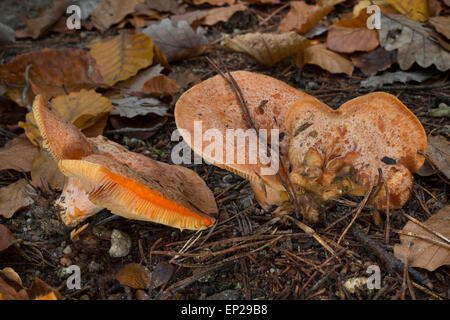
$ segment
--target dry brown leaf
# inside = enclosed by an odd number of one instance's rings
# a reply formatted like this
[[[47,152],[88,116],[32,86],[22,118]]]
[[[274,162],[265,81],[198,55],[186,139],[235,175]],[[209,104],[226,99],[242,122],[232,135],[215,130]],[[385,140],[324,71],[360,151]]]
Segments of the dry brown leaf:
[[[165,68],[158,64],[140,72],[135,76],[127,80],[120,83],[119,86],[122,92],[128,94],[138,93],[142,91],[142,88],[145,82],[154,77],[160,75],[162,70]]]
[[[439,237],[413,222],[409,221],[402,230],[400,236],[401,244],[394,245],[394,256],[404,262],[408,256],[408,265],[412,267],[417,267],[426,269],[430,271],[434,271],[441,266],[450,264],[450,245]],[[450,238],[450,206],[448,205],[431,216],[428,220],[423,223],[430,229],[442,235],[448,239]],[[443,243],[443,245],[438,244]]]
[[[228,5],[232,5],[234,4],[236,0],[192,0],[193,4],[196,5],[208,4],[216,6],[222,6],[226,4]]]
[[[142,89],[142,92],[161,98],[168,96],[173,96],[180,91],[180,87],[176,80],[170,78],[164,75],[158,75],[148,80],[144,85]]]
[[[396,62],[396,51],[391,51],[389,52],[380,46],[376,49],[370,52],[365,53],[355,56],[351,57],[351,61],[352,61],[354,65],[361,69],[362,72],[366,75],[374,75],[379,72],[388,69],[392,64]]]
[[[235,5],[205,10],[198,10],[179,15],[175,15],[170,18],[173,24],[178,24],[178,22],[184,20],[193,27],[201,25],[214,25],[219,22],[225,22],[229,20],[236,12],[245,10],[248,8],[242,4],[237,4]]]
[[[36,94],[41,94],[48,98],[65,94],[65,90],[72,92],[80,91],[81,89],[94,88],[102,85],[103,81],[95,60],[91,57],[87,51],[67,48],[59,49],[52,49],[46,48],[39,51],[34,51],[20,55],[5,65],[0,65],[0,79],[6,83],[11,85],[24,87],[26,85],[25,76],[25,71],[28,65],[32,65],[29,74],[29,78],[32,91]]]
[[[7,25],[0,23],[0,45],[3,45],[15,42],[15,34],[14,29],[13,29]]]
[[[418,174],[424,176],[428,176],[432,174],[437,170],[440,172],[450,181],[450,141],[443,136],[439,135],[435,136],[430,136],[428,140],[428,145],[426,151],[427,160],[431,163],[431,169],[425,165],[418,171]]]
[[[81,91],[65,95],[58,96],[51,101],[51,108],[55,111],[64,119],[72,123],[86,133],[86,131],[94,127],[93,134],[97,135],[102,132],[105,125],[105,116],[114,109],[109,99],[96,92],[93,90],[81,90]],[[40,144],[41,137],[35,120],[32,111],[26,115],[26,122],[19,122],[19,126],[23,128],[27,136],[32,143]]]
[[[98,29],[102,31],[106,30],[112,25],[118,23],[124,19],[126,15],[134,12],[137,4],[139,3],[139,0],[103,0],[95,9],[91,16],[91,20],[94,26]]]
[[[111,40],[94,45],[90,51],[91,56],[95,59],[97,63],[105,84],[112,86],[118,81],[125,80],[135,75],[141,69],[147,67],[153,63],[154,47],[152,39],[144,34],[140,33],[132,35],[123,32],[119,35]]]
[[[352,74],[354,69],[353,65],[350,61],[338,54],[334,52],[327,49],[325,44],[319,44],[309,47],[304,51],[302,63],[298,64],[312,64],[317,65],[331,73],[344,73],[348,75]]]
[[[325,7],[330,6],[336,6],[334,5],[339,4],[344,2],[347,0],[319,0],[315,2]]]
[[[58,167],[56,163],[47,152],[41,150],[38,154],[34,159],[32,165],[31,172],[31,176],[33,185],[45,191],[56,190],[62,190],[63,188],[65,179],[63,174],[60,172]]]
[[[121,285],[130,287],[134,289],[148,289],[150,285],[150,272],[143,266],[139,264],[134,263],[130,263],[118,271],[115,278]]]
[[[448,39],[450,39],[450,16],[445,17],[443,16],[439,16],[437,17],[433,17],[428,20],[438,32],[442,34]]]
[[[437,38],[437,34],[434,30],[424,27],[421,23],[408,19],[401,15],[381,15],[381,28],[379,31],[379,37],[380,45],[384,47],[387,51],[398,50],[397,56],[397,60],[402,70],[407,70],[416,62],[420,67],[427,68],[434,64],[439,71],[446,71],[450,69],[450,53],[433,40]]]
[[[172,276],[175,270],[174,271],[174,266],[167,262],[162,262],[158,263],[154,269],[151,275],[151,288],[153,289],[158,287],[168,282]]]
[[[201,54],[205,50],[205,46],[208,42],[204,34],[204,30],[202,28],[198,28],[195,32],[185,20],[177,22],[179,23],[175,27],[169,19],[164,19],[158,24],[152,25],[142,30],[142,32],[152,38],[157,47],[163,52],[168,62],[170,62],[184,58]]]
[[[135,96],[130,96],[125,98],[119,99],[113,99],[112,101],[115,106],[115,110],[111,112],[111,115],[117,115],[128,118],[133,118],[137,116],[141,116],[145,115],[152,114],[160,116],[164,116],[168,114],[168,107],[160,102],[159,100],[152,98],[139,98]]]
[[[29,298],[26,289],[23,288],[21,279],[15,271],[11,268],[5,268],[2,270],[0,270],[0,300],[28,300]]]
[[[238,35],[232,38],[226,38],[226,45],[229,49],[240,52],[246,53],[255,59],[259,63],[267,66],[271,66],[288,57],[297,55],[302,52],[305,48],[309,46],[309,41],[304,37],[294,32],[288,32],[281,34],[257,33],[250,33],[242,35]]]
[[[388,3],[393,7],[399,12],[409,19],[422,22],[426,21],[429,15],[427,0],[384,0]]]
[[[5,187],[0,188],[0,215],[6,218],[11,218],[17,211],[30,205],[35,201],[29,196],[29,189],[27,181],[25,179],[21,179]]]
[[[278,29],[281,32],[296,31],[301,33],[305,33],[311,29],[324,17],[335,8],[331,6],[326,7],[319,5],[309,5],[303,1],[293,1],[290,3],[291,9],[282,20]]]
[[[53,3],[52,8],[45,10],[38,18],[30,19],[24,16],[24,22],[26,26],[26,29],[21,31],[16,34],[16,36],[21,37],[31,37],[34,39],[36,39],[43,35],[50,30],[50,29],[60,18],[66,11],[67,7],[71,4],[72,0],[54,0]]]
[[[147,0],[147,6],[152,9],[154,9],[160,12],[169,12],[175,14],[181,14],[185,12],[185,4],[181,5],[180,4],[177,0]]]
[[[358,16],[351,19],[343,19],[336,22],[329,28],[326,42],[329,49],[337,52],[348,53],[352,53],[356,51],[371,51],[376,48],[379,44],[377,31],[368,29],[366,23],[369,16],[364,10]]]
[[[0,252],[7,249],[12,243],[15,239],[14,235],[12,233],[7,227],[2,224],[0,224]]]
[[[38,150],[29,140],[24,137],[17,137],[12,140],[4,147],[0,149],[0,170],[12,169],[18,171],[25,172],[29,172],[31,169],[31,165],[32,161],[37,154]]]
[[[440,0],[428,0],[428,9],[431,17],[439,16],[441,12],[444,8],[443,9],[443,5]]]

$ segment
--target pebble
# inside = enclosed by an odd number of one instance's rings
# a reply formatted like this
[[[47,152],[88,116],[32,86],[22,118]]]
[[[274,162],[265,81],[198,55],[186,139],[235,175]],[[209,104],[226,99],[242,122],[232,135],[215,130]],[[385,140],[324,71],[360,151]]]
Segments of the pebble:
[[[109,251],[109,255],[115,258],[124,257],[129,254],[131,247],[131,240],[129,236],[121,231],[115,229],[112,231],[111,238],[111,246]]]
[[[72,249],[70,245],[69,245],[65,247],[63,251],[63,253],[67,255],[72,253]]]
[[[88,266],[88,268],[89,272],[94,273],[95,273],[101,270],[102,268],[102,266],[98,263],[94,261],[91,261]]]
[[[252,204],[252,197],[247,197],[240,199],[241,208],[244,209],[245,209],[251,206]]]
[[[222,180],[223,182],[228,184],[232,184],[234,180],[234,176],[232,174],[228,174],[226,175],[222,178]]]

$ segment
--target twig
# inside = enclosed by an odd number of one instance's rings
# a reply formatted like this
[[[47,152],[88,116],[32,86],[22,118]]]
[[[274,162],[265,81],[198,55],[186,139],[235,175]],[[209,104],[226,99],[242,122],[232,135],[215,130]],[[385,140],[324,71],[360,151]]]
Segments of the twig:
[[[385,179],[382,172],[381,168],[378,168],[379,176],[384,186],[385,191],[386,195],[386,218],[385,237],[385,243],[388,244],[390,240],[390,205],[389,190]]]
[[[287,3],[283,5],[277,9],[275,10],[268,16],[259,23],[259,26],[261,26],[267,22],[274,16],[278,13],[285,8],[290,5],[290,2],[287,2]]]
[[[384,249],[375,241],[371,239],[360,229],[354,224],[350,230],[355,238],[368,249],[376,255],[382,262],[389,272],[393,274],[397,272],[402,273],[404,266],[402,262]],[[409,267],[408,270],[413,279],[418,282],[425,285],[429,284],[430,282],[427,278],[417,271],[411,267]]]
[[[450,250],[450,244],[449,244],[442,242],[436,240],[425,236],[424,235],[420,235],[410,232],[404,232],[400,230],[396,231],[398,234],[414,238],[416,238],[430,242],[436,245],[441,246],[445,248]]]
[[[343,238],[356,220],[359,215],[363,209],[371,194],[373,189],[373,186],[370,186],[370,187],[361,203],[360,204],[358,208],[356,213],[349,224],[343,232],[337,242],[338,246],[339,245]]]
[[[30,70],[33,66],[32,64],[28,64],[25,71],[25,75],[26,85],[22,93],[22,99],[25,106],[28,111],[32,111],[32,109],[28,102],[28,97],[27,97],[30,86],[29,75]]]
[[[112,134],[134,133],[147,132],[151,132],[156,131],[162,127],[164,125],[162,124],[158,124],[151,128],[127,128],[129,127],[118,129],[106,130],[104,133],[105,135]]]

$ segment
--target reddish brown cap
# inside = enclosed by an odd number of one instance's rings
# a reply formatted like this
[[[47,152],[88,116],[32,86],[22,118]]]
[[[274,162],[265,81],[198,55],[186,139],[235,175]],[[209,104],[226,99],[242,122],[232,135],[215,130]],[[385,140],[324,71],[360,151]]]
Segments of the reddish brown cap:
[[[423,127],[413,113],[394,96],[383,92],[376,92],[350,100],[336,110],[332,110],[327,105],[312,97],[297,101],[290,109],[286,117],[286,125],[292,136],[289,152],[289,160],[293,169],[291,175],[292,181],[324,200],[345,194],[362,195],[370,185],[377,185],[379,177],[378,169],[381,169],[388,186],[390,198],[390,207],[400,207],[405,203],[409,196],[412,185],[412,174],[422,166],[425,158],[418,152],[424,152],[427,145],[427,138]],[[385,189],[381,188],[374,200],[378,208],[386,208]]]
[[[234,145],[227,144],[226,137],[226,130],[246,130],[250,128],[242,110],[231,88],[219,74],[191,88],[180,97],[176,105],[175,112],[176,125],[187,144],[207,161],[238,174],[251,181],[258,182],[262,180],[267,184],[279,190],[283,188],[276,174],[268,175],[261,174],[261,168],[267,168],[271,166],[263,164],[258,156],[257,163],[251,164],[249,153],[249,146],[245,139],[236,139]],[[278,80],[262,74],[243,71],[237,71],[231,73],[241,89],[248,106],[249,111],[257,129],[266,129],[268,138],[272,129],[279,129],[281,141],[280,146],[280,156],[287,155],[288,143],[290,136],[284,125],[286,112],[291,104],[300,99],[307,97],[308,95]],[[203,134],[206,130],[213,129],[222,134],[223,140],[223,150],[218,150],[217,155],[213,150],[214,140],[203,141],[201,148],[193,142],[197,139],[204,140],[194,136],[194,124],[197,121],[201,122]],[[233,152],[234,157],[233,161],[226,161],[226,152]],[[258,141],[256,133],[249,133],[250,140]],[[238,156],[244,156],[242,163],[238,163]],[[245,133],[241,132],[239,136],[243,137]]]

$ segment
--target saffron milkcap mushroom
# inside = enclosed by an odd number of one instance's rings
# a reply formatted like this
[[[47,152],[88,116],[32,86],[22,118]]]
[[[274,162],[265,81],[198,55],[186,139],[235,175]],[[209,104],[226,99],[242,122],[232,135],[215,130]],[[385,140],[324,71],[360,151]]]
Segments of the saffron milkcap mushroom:
[[[293,184],[308,194],[316,204],[345,195],[363,196],[371,186],[378,186],[380,177],[385,179],[388,191],[388,198],[383,185],[369,201],[379,209],[402,207],[409,197],[413,181],[412,174],[424,164],[424,157],[419,153],[426,151],[427,139],[423,126],[410,110],[394,96],[383,92],[376,92],[353,99],[345,103],[335,110],[313,97],[298,100],[290,108],[286,118],[286,126],[291,135],[289,151],[289,161],[291,168],[290,177]],[[309,221],[317,221],[318,216],[308,216]],[[382,177],[379,173],[381,169]]]
[[[254,146],[263,147],[255,132],[247,131],[250,127],[232,89],[219,74],[194,86],[187,91],[178,99],[175,109],[175,121],[182,137],[195,153],[214,165],[228,170],[250,180],[255,196],[263,207],[279,204],[289,199],[277,174],[273,173],[264,174],[263,168],[269,168],[271,164],[264,163],[258,155],[255,163],[250,156],[251,152],[258,153]],[[262,129],[267,130],[267,142],[271,142],[270,138],[273,129],[277,129],[279,133],[279,154],[281,159],[287,159],[288,143],[290,139],[290,135],[285,126],[285,117],[289,106],[298,100],[309,96],[308,95],[274,78],[261,74],[244,71],[230,72],[239,86],[247,103],[249,112],[257,130]],[[230,158],[226,158],[227,153],[231,154]],[[250,144],[252,140],[258,143]],[[239,161],[238,156],[244,157]],[[199,132],[199,124],[202,130]]]
[[[58,201],[62,206],[62,219],[68,225],[75,225],[103,208],[107,208],[113,213],[127,218],[154,222],[182,229],[198,230],[207,228],[215,222],[214,216],[218,211],[213,195],[202,179],[192,170],[179,166],[172,166],[129,151],[125,148],[101,136],[87,139],[76,127],[60,118],[57,114],[47,108],[42,97],[37,96],[33,104],[33,111],[46,148],[58,163],[61,172],[68,177],[61,197]]]

